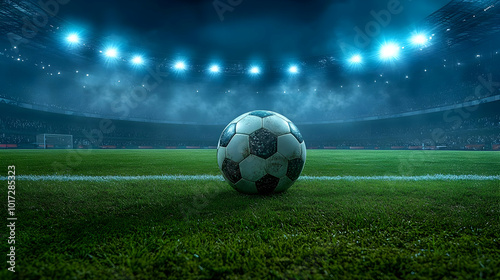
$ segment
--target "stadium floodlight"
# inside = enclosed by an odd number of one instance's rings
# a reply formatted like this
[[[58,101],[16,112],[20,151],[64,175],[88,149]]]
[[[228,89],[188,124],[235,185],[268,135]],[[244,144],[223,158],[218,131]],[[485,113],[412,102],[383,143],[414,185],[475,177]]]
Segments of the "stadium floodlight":
[[[260,71],[259,67],[255,66],[253,66],[252,68],[251,66],[250,73],[253,74],[259,74],[260,72]]]
[[[425,44],[428,40],[426,35],[422,34],[416,34],[411,38],[411,42],[415,45],[417,46],[421,46]]]
[[[178,70],[184,70],[186,69],[186,65],[183,61],[179,61],[175,63],[174,68]]]
[[[362,58],[361,55],[357,54],[355,55],[353,55],[349,60],[350,63],[354,64],[358,64],[362,62]]]
[[[380,57],[385,60],[392,59],[397,59],[399,55],[399,53],[400,47],[395,43],[387,43],[382,46],[380,50]]]
[[[144,58],[143,60],[142,56],[136,55],[138,56],[134,56],[132,59],[132,63],[135,65],[142,65],[144,62]]]
[[[213,73],[218,73],[220,70],[219,66],[217,65],[213,65],[208,69]]]
[[[110,58],[116,58],[118,56],[118,52],[116,48],[109,48],[105,51],[105,55]]]
[[[290,67],[289,70],[290,73],[295,74],[299,72],[298,67],[294,65]]]
[[[66,38],[66,40],[71,44],[76,44],[80,42],[80,38],[79,38],[78,34],[74,33],[69,34]]]

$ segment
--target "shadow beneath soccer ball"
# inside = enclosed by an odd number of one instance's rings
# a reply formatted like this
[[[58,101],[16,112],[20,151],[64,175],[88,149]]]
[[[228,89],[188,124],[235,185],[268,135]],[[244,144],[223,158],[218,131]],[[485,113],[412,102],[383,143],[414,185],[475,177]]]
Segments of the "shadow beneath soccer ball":
[[[265,206],[267,204],[271,204],[278,200],[286,199],[289,195],[287,192],[272,194],[244,194],[228,187],[216,192],[202,193],[194,193],[190,195],[185,195],[177,197],[176,200],[178,204],[178,212],[182,217],[184,219],[193,219],[198,220],[218,215],[229,216],[244,214],[249,210]]]

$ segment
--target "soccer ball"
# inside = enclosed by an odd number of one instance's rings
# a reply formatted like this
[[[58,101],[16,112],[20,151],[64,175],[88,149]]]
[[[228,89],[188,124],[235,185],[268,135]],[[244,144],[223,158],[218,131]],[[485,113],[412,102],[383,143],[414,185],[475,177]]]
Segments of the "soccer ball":
[[[297,128],[289,119],[275,112],[259,110],[243,114],[232,121],[226,126],[221,135],[218,143],[217,154],[218,165],[226,181],[237,191],[247,194],[266,194],[279,193],[288,189],[299,177],[303,169],[306,158],[306,146],[301,134]]]

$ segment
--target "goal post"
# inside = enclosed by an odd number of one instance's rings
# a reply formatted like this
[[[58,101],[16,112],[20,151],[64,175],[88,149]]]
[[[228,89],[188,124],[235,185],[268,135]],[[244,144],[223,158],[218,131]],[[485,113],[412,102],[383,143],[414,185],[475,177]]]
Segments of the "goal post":
[[[73,135],[63,134],[38,134],[36,137],[36,143],[39,148],[48,149],[46,148],[63,149],[73,149]]]

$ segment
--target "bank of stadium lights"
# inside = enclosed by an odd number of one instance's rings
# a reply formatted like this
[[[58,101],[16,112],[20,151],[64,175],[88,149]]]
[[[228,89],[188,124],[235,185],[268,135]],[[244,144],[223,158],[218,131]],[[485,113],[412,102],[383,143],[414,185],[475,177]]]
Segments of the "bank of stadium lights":
[[[383,60],[394,60],[399,58],[400,52],[406,47],[398,45],[396,42],[388,42],[381,46],[379,50],[379,58]],[[409,40],[410,44],[414,46],[420,47],[428,45],[435,35],[436,34],[426,34],[422,32],[417,33],[413,33]],[[109,48],[99,51],[102,54],[109,60],[118,58],[120,54],[117,48],[109,46]],[[68,44],[82,44],[82,40],[78,33],[74,32],[72,33],[67,33],[65,39]],[[364,58],[359,54],[355,54],[347,59],[348,63],[354,66],[364,63]],[[130,58],[129,62],[135,66],[141,65],[145,63],[144,59],[140,56],[137,56]],[[173,66],[174,70],[182,71],[187,70],[188,66],[182,61],[177,61]],[[285,69],[289,74],[296,74],[302,71],[296,65],[292,65]],[[220,72],[221,68],[216,64],[211,64],[207,69],[209,72],[215,74]],[[257,66],[253,66],[248,70],[249,74],[256,75],[261,74],[261,69]]]
[[[380,58],[384,60],[386,60],[397,59],[399,56],[400,48],[398,44],[394,43],[387,43],[383,45],[382,46],[380,50]]]

